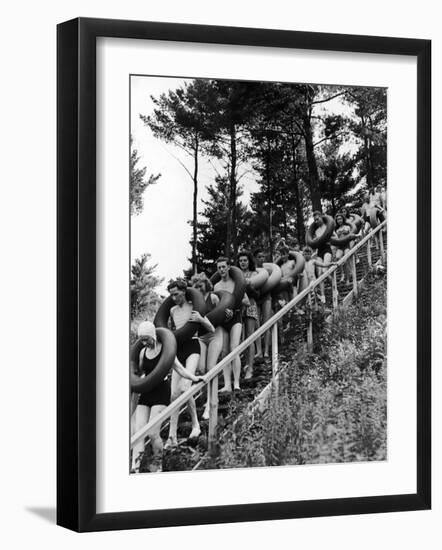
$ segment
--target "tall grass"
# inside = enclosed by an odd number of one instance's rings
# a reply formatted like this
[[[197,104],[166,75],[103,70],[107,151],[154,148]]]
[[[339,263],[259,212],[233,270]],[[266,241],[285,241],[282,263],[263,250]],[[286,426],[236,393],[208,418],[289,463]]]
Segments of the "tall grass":
[[[220,438],[220,453],[215,466],[221,468],[384,460],[387,452],[386,347],[386,282],[371,277],[354,305],[340,312],[332,323],[325,323],[323,319],[317,319],[322,330],[318,330],[313,353],[308,353],[300,346],[281,373],[278,388],[274,391],[268,408],[262,413],[240,415],[239,420],[224,430]]]

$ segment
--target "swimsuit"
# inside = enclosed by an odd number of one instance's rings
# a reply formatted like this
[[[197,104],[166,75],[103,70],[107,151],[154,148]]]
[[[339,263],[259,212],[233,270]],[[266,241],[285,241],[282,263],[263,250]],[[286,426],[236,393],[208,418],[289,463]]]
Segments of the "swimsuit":
[[[170,401],[170,385],[168,380],[165,379],[149,391],[141,393],[138,404],[150,407],[157,405],[169,405]],[[146,375],[150,374],[156,367],[161,357],[161,352],[158,356],[151,359],[147,358],[143,348],[141,363],[141,369],[144,373]]]
[[[236,324],[242,324],[242,319],[241,310],[236,308],[233,312],[233,317],[228,321],[222,324],[222,327],[228,332],[230,332],[231,328]]]
[[[323,259],[324,261],[324,257],[326,253],[330,253],[330,255],[332,255],[332,251],[329,243],[328,242],[326,243],[321,245],[317,250],[317,256]]]

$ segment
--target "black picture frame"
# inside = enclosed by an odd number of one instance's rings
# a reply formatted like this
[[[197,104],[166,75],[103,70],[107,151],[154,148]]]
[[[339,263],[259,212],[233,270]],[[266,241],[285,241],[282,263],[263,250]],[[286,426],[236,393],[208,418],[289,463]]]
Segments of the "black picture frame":
[[[280,519],[429,509],[431,505],[431,350],[431,258],[431,190],[430,186],[431,140],[431,44],[430,40],[332,34],[150,22],[80,18],[58,24],[57,93],[57,178],[58,182],[57,303],[58,328],[57,333],[57,524],[78,532]],[[417,450],[416,493],[367,497],[234,505],[108,513],[96,513],[96,240],[96,231],[96,37],[144,39],[220,44],[294,48],[329,51],[404,55],[417,57],[417,309]]]

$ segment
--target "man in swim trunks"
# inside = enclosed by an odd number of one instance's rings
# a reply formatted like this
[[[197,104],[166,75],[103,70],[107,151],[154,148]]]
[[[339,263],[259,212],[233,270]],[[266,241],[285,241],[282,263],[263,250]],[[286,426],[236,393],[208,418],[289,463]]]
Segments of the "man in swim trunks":
[[[327,241],[321,244],[317,249],[317,256],[322,259],[323,268],[317,264],[316,267],[317,276],[320,276],[329,267],[332,257],[332,250],[329,242]],[[322,218],[322,213],[318,211],[313,212],[313,217],[315,228],[315,238],[321,237],[326,230],[326,226]],[[321,301],[325,302],[324,282],[320,283],[321,293]]]
[[[272,315],[272,306],[271,293],[269,292],[257,300],[258,316],[257,328],[266,322]],[[255,266],[258,268],[262,268],[263,264],[266,260],[266,254],[261,248],[254,251]],[[270,331],[266,331],[264,338],[264,357],[269,358],[270,340],[271,336]],[[256,358],[261,360],[263,356],[261,339],[256,340]]]
[[[230,320],[223,324],[223,337],[224,342],[223,349],[225,355],[234,350],[240,344],[242,329],[242,324],[241,309],[239,308],[231,312],[232,316]],[[240,390],[240,383],[241,363],[238,355],[232,362],[223,369],[224,385],[218,392],[223,393],[232,392],[232,383],[231,376],[233,371],[233,390]],[[235,287],[235,283],[229,274],[230,262],[227,257],[219,257],[216,262],[217,271],[221,279],[214,287],[214,291],[223,290],[233,293]],[[246,296],[242,303],[249,305]]]
[[[283,247],[279,250],[281,255],[276,263],[280,266],[282,275],[281,279],[281,283],[289,283],[290,287],[289,289],[282,291],[279,295],[279,305],[283,306],[290,301],[294,297],[295,293],[296,282],[292,275],[295,268],[296,261],[289,254],[290,251],[288,247]]]
[[[189,321],[198,322],[201,326],[213,333],[215,330],[211,322],[205,317],[193,309],[193,304],[186,300],[187,282],[181,278],[170,282],[167,288],[175,304],[170,311],[170,317],[175,330],[179,330],[182,327]],[[194,375],[198,365],[200,356],[200,345],[196,333],[192,338],[184,342],[178,344],[177,353],[177,359],[191,375]],[[190,386],[191,382],[184,379],[174,370],[172,373],[171,390],[171,401],[175,400],[178,396],[185,392]],[[195,401],[192,396],[187,403],[188,410],[191,418],[192,429],[188,439],[194,439],[198,438],[201,432],[196,410]],[[171,447],[177,445],[177,428],[179,413],[174,413],[170,418],[169,436],[167,446]]]
[[[305,246],[303,249],[303,254],[305,261],[305,265],[304,270],[302,274],[301,285],[302,290],[303,290],[316,281],[317,277],[317,272],[316,274],[318,268],[327,268],[331,265],[335,265],[336,262],[331,262],[327,266],[320,260],[318,256],[313,255],[313,249],[309,246]],[[319,299],[321,303],[325,304],[325,296],[322,290],[319,295]],[[314,294],[316,302],[316,291]]]

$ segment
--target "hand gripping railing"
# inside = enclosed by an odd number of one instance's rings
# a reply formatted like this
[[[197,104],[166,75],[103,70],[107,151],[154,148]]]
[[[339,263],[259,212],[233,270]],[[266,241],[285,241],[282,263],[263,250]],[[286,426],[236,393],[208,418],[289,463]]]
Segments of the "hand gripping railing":
[[[305,289],[296,296],[276,313],[250,336],[241,343],[204,376],[204,381],[195,384],[176,399],[159,414],[131,437],[131,448],[143,438],[147,436],[151,430],[166,421],[174,413],[179,413],[181,409],[189,399],[197,394],[207,385],[210,405],[209,414],[208,442],[209,452],[213,452],[216,442],[216,435],[218,419],[218,376],[221,372],[233,359],[244,351],[271,328],[272,331],[272,381],[278,371],[278,321],[306,298],[311,299],[311,293],[323,282],[328,278],[332,277],[332,297],[333,308],[338,307],[336,272],[339,266],[345,264],[348,260],[352,260],[352,273],[353,295],[358,296],[358,284],[356,272],[356,252],[367,244],[367,259],[369,268],[372,262],[370,241],[379,233],[380,237],[379,242],[381,257],[384,258],[383,230],[386,225],[386,221],[384,221],[363,238],[346,254]],[[307,345],[310,350],[313,342],[312,325],[311,318],[307,331]]]

